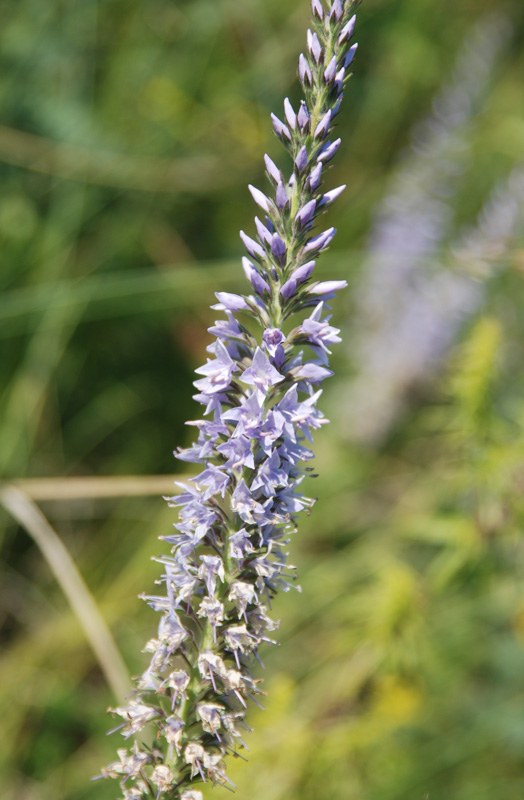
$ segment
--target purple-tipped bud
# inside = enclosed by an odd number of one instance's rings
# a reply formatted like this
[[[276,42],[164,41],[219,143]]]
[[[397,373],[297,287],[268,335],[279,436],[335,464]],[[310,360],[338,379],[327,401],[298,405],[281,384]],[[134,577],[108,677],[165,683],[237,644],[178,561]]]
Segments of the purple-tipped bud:
[[[246,277],[251,283],[256,293],[262,296],[265,292],[270,293],[270,288],[266,281],[261,276],[254,265],[245,257],[242,258],[242,264]]]
[[[297,284],[303,282],[309,278],[312,273],[316,263],[315,261],[309,261],[299,267],[291,273],[290,278],[294,279]]]
[[[260,240],[270,245],[271,241],[271,233],[267,227],[256,217],[254,218],[255,224],[257,231]]]
[[[322,54],[322,50],[318,36],[316,32],[312,34],[308,29],[308,49],[311,54],[315,60],[318,65]]]
[[[247,257],[243,256],[242,259],[242,266],[245,274],[248,280],[251,280],[252,273],[257,271],[255,266]]]
[[[278,370],[283,366],[285,359],[285,351],[283,345],[285,337],[281,330],[277,328],[270,328],[265,330],[262,337],[268,354],[272,362]]]
[[[316,127],[314,133],[314,137],[317,138],[324,137],[327,133],[331,122],[332,116],[332,112],[330,108],[324,115],[321,120]]]
[[[333,1],[329,17],[330,20],[334,18],[338,21],[340,20],[343,14],[343,8],[341,0],[333,0]]]
[[[330,243],[336,233],[336,229],[333,227],[314,237],[308,241],[304,248],[304,253],[313,252],[319,252],[325,249]]]
[[[304,227],[310,222],[314,215],[316,207],[316,200],[314,199],[304,205],[299,211],[295,217],[295,221],[302,227]]]
[[[293,296],[297,288],[297,282],[294,278],[290,277],[283,285],[280,290],[280,295],[286,300]]]
[[[282,180],[281,172],[269,156],[265,153],[264,158],[267,171],[270,177],[277,183]]]
[[[304,101],[301,101],[301,105],[297,117],[297,121],[301,130],[304,132],[309,128],[310,122],[310,116],[306,105]]]
[[[323,166],[322,162],[319,161],[311,173],[309,179],[310,188],[312,192],[315,192],[318,187],[319,187],[320,183]]]
[[[289,201],[286,189],[282,181],[280,181],[277,187],[276,195],[276,199],[277,205],[281,212],[285,207]]]
[[[266,215],[265,220],[265,224],[267,228],[270,231],[271,235],[274,231],[274,226],[272,220],[268,217]]]
[[[265,253],[262,247],[254,240],[248,236],[241,230],[240,235],[246,249],[250,255],[262,258],[265,258]]]
[[[303,84],[308,83],[310,86],[312,83],[312,75],[311,70],[303,53],[299,55],[299,77]]]
[[[262,278],[258,272],[254,272],[251,277],[251,282],[256,293],[262,296],[265,292],[266,293],[270,294],[270,287],[266,281]]]
[[[226,309],[232,311],[241,311],[249,308],[249,307],[245,299],[241,296],[236,294],[225,292],[219,292],[215,294],[220,303],[212,307],[213,309],[220,310]]]
[[[337,59],[334,55],[324,72],[324,80],[326,84],[330,84],[334,80],[337,70]]]
[[[343,65],[345,69],[351,64],[358,48],[358,43],[355,43],[348,51],[346,55],[344,60]]]
[[[276,346],[282,343],[284,339],[284,335],[280,329],[276,328],[269,328],[264,331],[263,335],[263,339],[265,343],[271,346]]]
[[[327,368],[313,362],[302,364],[301,366],[290,371],[295,379],[300,378],[309,381],[307,382],[318,383],[335,374]]]
[[[302,172],[306,168],[308,161],[308,156],[306,147],[302,146],[299,151],[295,160],[295,166],[298,172]]]
[[[342,91],[345,74],[345,69],[341,68],[336,74],[335,78],[334,85],[338,90],[340,92]]]
[[[356,15],[353,16],[344,27],[341,32],[336,43],[340,46],[344,41],[349,41],[354,32],[356,20]]]
[[[271,113],[271,117],[273,125],[276,135],[280,138],[284,137],[290,141],[291,141],[291,135],[289,130],[287,126],[279,120],[274,113]]]
[[[342,102],[343,96],[341,93],[339,97],[332,109],[332,121],[338,113]]]
[[[317,16],[322,21],[324,14],[324,9],[320,0],[311,0],[311,5],[313,14]]]
[[[276,233],[274,233],[271,242],[271,251],[275,259],[280,266],[282,266],[285,264],[287,251],[286,246],[284,242],[280,236]]]
[[[271,213],[271,203],[269,199],[259,190],[255,187],[249,184],[248,187],[251,194],[255,202],[267,213]]]
[[[345,189],[347,185],[342,185],[324,194],[320,202],[320,206],[328,205],[335,201],[342,193]]]
[[[334,156],[338,149],[341,143],[341,139],[340,138],[331,143],[326,143],[325,147],[320,154],[317,159],[318,162],[322,162],[327,163]]]
[[[285,337],[281,330],[277,328],[269,328],[264,331],[262,338],[269,356],[276,368],[280,369],[283,365],[285,361],[285,351],[283,345]]]
[[[284,110],[286,119],[291,129],[295,131],[296,125],[296,115],[290,102],[287,96],[284,101]]]
[[[343,280],[339,281],[327,281],[321,282],[314,284],[307,290],[309,294],[318,295],[324,295],[333,293],[339,290],[347,287],[347,281]]]

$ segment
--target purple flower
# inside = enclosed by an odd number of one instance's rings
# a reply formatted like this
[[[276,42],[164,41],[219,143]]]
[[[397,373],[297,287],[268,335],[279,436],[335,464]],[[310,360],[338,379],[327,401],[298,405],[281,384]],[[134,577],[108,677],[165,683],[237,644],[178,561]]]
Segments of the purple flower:
[[[324,72],[324,80],[326,84],[332,83],[335,78],[337,71],[337,64],[338,64],[336,56],[333,57],[326,68]]]
[[[310,124],[310,115],[307,107],[304,101],[302,101],[297,117],[297,121],[300,128],[303,133],[309,130]]]
[[[349,40],[352,36],[355,28],[356,20],[356,15],[353,16],[347,23],[342,30],[339,36],[337,42],[340,46],[344,41]]]
[[[322,53],[322,49],[317,33],[312,33],[309,29],[307,33],[308,47],[308,51],[312,54],[315,61],[318,65]]]
[[[260,295],[270,292],[270,287],[266,281],[262,277],[254,265],[245,257],[243,257],[242,262],[244,273],[253,286],[254,290]]]
[[[273,451],[269,457],[265,460],[259,468],[251,484],[253,490],[261,489],[268,498],[273,496],[278,488],[282,488],[287,486],[289,482],[289,475],[287,471],[283,469],[281,459],[277,451]]]
[[[293,369],[293,377],[305,380],[311,383],[319,383],[328,377],[332,376],[333,372],[322,365],[312,362],[308,362],[300,367]]]
[[[215,556],[201,555],[200,559],[202,563],[199,569],[198,577],[205,583],[209,596],[214,598],[217,581],[218,578],[223,582],[225,578],[224,566],[221,558]]]
[[[268,348],[272,348],[280,346],[284,340],[284,335],[281,330],[275,328],[270,329],[266,329],[263,333],[263,339],[264,343]]]
[[[269,245],[271,244],[272,233],[256,216],[254,219],[258,235],[261,241],[262,241]]]
[[[230,476],[220,468],[211,463],[205,468],[194,481],[198,486],[203,485],[208,487],[203,494],[203,500],[207,500],[210,497],[216,494],[220,494],[224,498],[227,487],[230,480]]]
[[[341,139],[339,138],[332,143],[326,142],[324,148],[321,153],[318,157],[318,161],[324,162],[328,162],[334,156],[338,149],[341,143]]]
[[[250,540],[249,534],[245,528],[241,528],[241,529],[230,535],[229,544],[229,552],[232,557],[238,560],[242,560],[251,553],[256,552]]]
[[[216,450],[224,460],[224,466],[226,468],[235,471],[244,467],[254,469],[254,458],[252,450],[252,441],[244,436],[239,436],[216,446]]]
[[[302,53],[299,58],[299,76],[301,81],[310,85],[312,84],[312,73],[308,63],[304,55]]]
[[[340,20],[343,14],[343,8],[341,0],[333,0],[331,9],[330,14],[330,20],[333,19]]]
[[[294,270],[289,279],[284,284],[280,290],[280,293],[285,300],[289,299],[296,291],[299,284],[307,280],[310,276],[314,268],[316,261],[310,261]]]
[[[255,186],[249,185],[248,187],[255,202],[267,213],[271,213],[271,203],[269,199],[259,190]]]
[[[227,339],[225,340],[240,339],[244,337],[238,322],[230,311],[226,311],[227,320],[220,320],[216,321],[214,326],[208,328],[208,332],[210,333],[219,339]]]
[[[266,154],[264,158],[267,171],[271,178],[278,184],[282,179],[282,173],[274,163],[270,157]]]
[[[276,196],[276,201],[278,209],[281,211],[285,208],[289,201],[288,195],[284,185],[282,181],[280,181],[277,187]]]
[[[293,130],[295,130],[297,121],[295,111],[294,111],[290,102],[288,98],[285,98],[284,102],[284,106],[285,116],[289,126]]]
[[[307,165],[308,161],[308,156],[306,147],[302,146],[299,151],[295,159],[295,167],[299,173],[303,171]]]
[[[272,113],[271,116],[272,121],[275,132],[279,138],[284,138],[291,141],[291,134],[287,126],[283,123]]]
[[[309,187],[312,192],[314,192],[319,188],[320,182],[323,166],[321,162],[319,162],[312,171],[309,178]]]
[[[223,310],[238,311],[248,309],[249,307],[245,299],[238,295],[226,292],[217,292],[216,296],[220,303],[211,307],[215,310]]]
[[[322,118],[316,127],[314,133],[314,137],[317,138],[325,136],[328,132],[332,117],[332,110],[328,109],[326,113]]]
[[[275,232],[272,237],[271,244],[271,251],[275,259],[279,266],[283,266],[285,264],[286,260],[287,249],[285,244],[281,237]]]
[[[199,389],[206,394],[211,394],[222,391],[230,385],[233,373],[239,370],[238,364],[232,359],[223,343],[219,340],[216,346],[217,359],[208,362],[203,366],[196,369],[195,373],[207,376],[194,382],[195,387]]]
[[[328,192],[323,195],[319,205],[322,207],[330,204],[336,200],[342,193],[345,189],[347,185],[342,185]]]
[[[244,436],[251,437],[256,433],[262,421],[264,414],[264,403],[265,395],[258,389],[256,389],[244,399],[241,405],[224,412],[224,419],[228,421],[232,421],[237,423],[232,437]]]
[[[285,350],[283,344],[285,341],[285,337],[281,330],[275,328],[265,329],[263,336],[263,343],[273,364],[279,369],[283,366],[285,359]]]
[[[266,354],[259,348],[257,348],[253,357],[252,364],[243,373],[239,379],[244,383],[254,385],[261,389],[274,385],[285,378],[281,375],[270,362]]]
[[[329,325],[329,318],[322,319],[323,308],[324,304],[321,301],[316,307],[311,315],[304,321],[300,327],[301,333],[305,335],[315,352],[323,359],[326,357],[322,353],[330,354],[331,352],[326,345],[338,343],[342,340],[338,335],[340,330]]]
[[[324,16],[324,10],[322,4],[319,0],[312,0],[311,4],[313,13],[318,17],[318,19],[322,20]]]
[[[249,185],[254,202],[265,212],[262,220],[255,216],[256,240],[241,230],[240,236],[248,254],[241,262],[254,294],[217,293],[214,308],[225,314],[208,329],[216,338],[208,348],[208,362],[197,370],[196,399],[203,407],[203,418],[189,423],[198,430],[195,444],[176,453],[181,460],[201,464],[201,472],[167,502],[179,510],[172,534],[161,537],[172,553],[160,556],[164,592],[144,598],[161,616],[157,635],[145,646],[152,659],[137,683],[136,695],[114,713],[123,718],[123,736],[139,735],[146,725],[154,726],[154,749],[119,752],[120,759],[103,773],[125,779],[124,797],[143,800],[156,793],[156,800],[202,800],[195,784],[208,778],[222,784],[228,781],[222,758],[242,745],[242,726],[248,702],[261,692],[250,668],[262,644],[273,642],[268,634],[279,626],[264,606],[278,591],[295,587],[294,567],[287,563],[287,548],[298,514],[314,505],[301,491],[307,470],[303,464],[313,458],[312,433],[327,421],[317,407],[321,382],[333,374],[328,366],[329,346],[339,341],[338,330],[331,326],[322,300],[347,284],[344,280],[308,283],[318,254],[328,247],[335,233],[334,227],[307,238],[320,212],[338,197],[343,187],[320,193],[323,165],[333,157],[341,141],[325,141],[339,104],[345,70],[355,51],[348,45],[355,25],[349,15],[357,0],[332,0],[328,12],[320,0],[312,0],[314,30],[307,33],[307,52],[299,57],[299,73],[306,95],[296,113],[287,97],[284,102],[285,123],[272,114],[273,129],[289,153],[292,170],[286,177],[268,155],[264,158],[271,194]],[[314,304],[310,317],[290,325],[292,314]]]
[[[301,227],[305,227],[312,219],[314,215],[317,203],[316,199],[312,199],[301,208],[297,214],[295,220]]]
[[[254,523],[253,513],[263,513],[263,507],[254,498],[243,478],[233,493],[231,501],[231,508],[234,513],[238,513],[244,522]]]
[[[280,289],[280,294],[284,300],[288,300],[293,296],[297,288],[297,281],[291,276],[282,286]]]
[[[304,248],[304,253],[319,252],[327,248],[336,233],[336,229],[331,228],[308,240]]]
[[[347,54],[343,63],[344,68],[347,69],[347,68],[352,62],[358,48],[358,44],[356,42],[349,50]]]
[[[254,240],[248,236],[242,231],[240,231],[240,236],[248,252],[252,256],[259,257],[264,260],[265,253],[262,247]]]
[[[299,267],[292,273],[291,278],[295,280],[298,284],[308,279],[312,273],[316,263],[315,261],[309,261]]]
[[[309,289],[309,293],[317,295],[325,295],[333,293],[347,287],[347,281],[343,280],[344,281],[329,281],[321,282],[312,285]]]

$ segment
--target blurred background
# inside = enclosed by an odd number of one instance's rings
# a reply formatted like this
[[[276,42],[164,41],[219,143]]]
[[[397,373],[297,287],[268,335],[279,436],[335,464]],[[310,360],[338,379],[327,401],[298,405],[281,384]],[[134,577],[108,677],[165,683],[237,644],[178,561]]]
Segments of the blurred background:
[[[340,233],[318,267],[323,278],[347,278],[351,287],[334,307],[334,322],[345,336],[334,357],[336,376],[326,387],[323,407],[333,424],[316,435],[318,478],[308,486],[319,502],[292,544],[304,591],[277,600],[281,646],[266,654],[266,711],[253,710],[249,763],[231,764],[240,800],[520,800],[524,795],[524,300],[524,9],[521,0],[365,0],[358,17],[360,49],[338,126],[343,142],[330,186],[349,185],[329,217]],[[157,617],[136,595],[150,590],[159,570],[151,561],[174,518],[161,499],[181,469],[171,450],[192,440],[184,421],[197,415],[191,372],[204,361],[215,290],[243,290],[239,228],[251,232],[254,210],[246,183],[264,186],[262,155],[281,153],[268,120],[287,94],[297,99],[295,70],[310,12],[304,0],[20,0],[1,4],[0,79],[0,442],[0,573],[0,798],[7,800],[113,800],[117,784],[89,781],[122,743],[105,712],[125,683],[117,654],[107,645],[96,608],[110,627],[130,675],[141,673],[147,659],[140,651],[156,627]],[[97,606],[74,579],[75,562]],[[206,791],[206,799],[226,797],[224,788]]]

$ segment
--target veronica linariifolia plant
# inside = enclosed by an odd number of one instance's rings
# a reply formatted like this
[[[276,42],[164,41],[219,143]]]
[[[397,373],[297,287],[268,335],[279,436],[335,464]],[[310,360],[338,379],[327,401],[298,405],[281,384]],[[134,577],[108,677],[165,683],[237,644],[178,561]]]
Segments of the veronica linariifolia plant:
[[[196,444],[176,454],[180,459],[202,465],[202,472],[168,502],[180,510],[174,533],[163,538],[173,549],[157,559],[165,569],[160,581],[165,593],[144,598],[161,616],[157,635],[145,646],[152,659],[127,703],[111,711],[123,720],[118,727],[126,740],[137,736],[131,748],[118,750],[119,760],[103,769],[103,776],[119,779],[126,799],[202,800],[202,793],[194,787],[203,780],[229,784],[223,757],[244,746],[246,706],[262,691],[252,670],[262,644],[269,642],[278,624],[268,614],[271,599],[280,589],[287,591],[296,581],[295,569],[287,562],[287,548],[299,511],[310,509],[314,502],[300,490],[311,458],[311,432],[327,422],[317,405],[323,380],[333,374],[328,367],[329,346],[339,341],[338,330],[330,325],[327,303],[346,281],[316,281],[312,278],[317,257],[328,247],[336,232],[332,227],[313,234],[314,224],[345,187],[323,192],[323,176],[341,141],[331,136],[357,45],[351,43],[358,0],[331,0],[328,8],[319,0],[312,0],[312,24],[307,33],[307,52],[300,55],[298,73],[304,98],[296,109],[285,99],[283,121],[272,114],[274,131],[292,158],[293,168],[288,178],[266,154],[265,163],[271,188],[269,195],[250,185],[251,196],[260,209],[254,238],[240,232],[247,253],[242,264],[253,293],[244,295],[218,292],[216,309],[226,315],[209,330],[217,339],[207,348],[211,356],[198,372],[196,399],[204,406],[204,419],[189,423],[199,429]]]
[[[348,391],[342,391],[347,432],[354,441],[374,446],[383,441],[404,410],[411,392],[434,377],[465,319],[472,314],[482,300],[483,290],[479,271],[450,257],[450,249],[466,255],[467,242],[452,237],[456,214],[456,201],[461,179],[475,153],[471,141],[479,110],[485,105],[502,53],[511,41],[512,27],[509,18],[500,10],[493,10],[475,22],[460,49],[449,81],[440,88],[434,99],[432,112],[414,127],[410,149],[406,151],[376,212],[360,281],[355,292],[355,310],[351,328],[351,358],[356,369]],[[511,229],[519,228],[513,207],[518,204],[518,178],[513,178],[502,192],[502,202],[490,200],[479,221],[480,235],[474,248],[489,252],[497,240],[505,239],[509,249]],[[488,215],[490,233],[481,218]]]

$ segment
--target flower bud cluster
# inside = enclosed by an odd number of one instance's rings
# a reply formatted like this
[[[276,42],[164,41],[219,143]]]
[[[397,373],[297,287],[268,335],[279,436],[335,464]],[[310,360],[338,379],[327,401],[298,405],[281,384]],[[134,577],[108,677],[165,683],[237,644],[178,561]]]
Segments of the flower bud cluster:
[[[151,607],[162,614],[157,635],[145,645],[152,658],[128,704],[112,710],[122,720],[118,728],[126,739],[138,734],[142,744],[118,751],[119,760],[103,770],[103,776],[119,778],[126,800],[153,798],[168,800],[201,800],[202,794],[193,786],[202,780],[228,784],[223,756],[244,747],[245,715],[249,700],[257,702],[262,688],[251,670],[262,643],[273,643],[271,636],[279,624],[270,617],[271,597],[296,585],[295,568],[287,562],[286,549],[300,510],[310,510],[314,501],[299,491],[308,468],[302,465],[312,458],[312,432],[328,421],[316,407],[322,381],[332,374],[328,366],[329,346],[340,341],[338,330],[330,325],[326,302],[347,282],[311,280],[318,255],[328,247],[336,231],[332,228],[312,235],[315,221],[345,188],[322,192],[322,175],[341,142],[330,137],[357,45],[352,45],[355,0],[331,0],[329,6],[312,0],[312,25],[307,36],[307,51],[299,58],[299,76],[305,97],[296,109],[285,99],[283,121],[272,114],[274,130],[292,157],[293,171],[288,179],[267,154],[264,161],[272,190],[268,195],[252,185],[248,189],[262,213],[255,218],[256,238],[240,232],[247,253],[242,264],[253,291],[246,295],[218,292],[215,308],[226,316],[209,329],[216,339],[208,348],[211,357],[197,371],[195,398],[205,407],[204,419],[189,423],[199,430],[196,443],[177,453],[178,459],[203,465],[202,471],[168,501],[180,511],[174,534],[162,537],[173,549],[156,560],[163,565],[162,594],[144,597]],[[155,732],[154,745],[144,745],[146,728]],[[295,328],[288,322],[294,313],[305,311]]]

